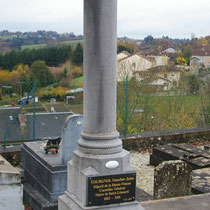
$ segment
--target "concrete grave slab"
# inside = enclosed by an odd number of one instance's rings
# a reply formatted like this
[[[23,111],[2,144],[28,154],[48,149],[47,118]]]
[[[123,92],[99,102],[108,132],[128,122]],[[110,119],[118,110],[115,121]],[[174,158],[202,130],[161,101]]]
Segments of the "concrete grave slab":
[[[177,160],[182,160],[189,164],[193,169],[193,170],[198,169],[209,167],[210,167],[210,152],[207,151],[187,144],[182,144],[184,145],[166,145],[158,147],[153,148],[152,153],[150,157],[150,164],[156,166],[162,162],[162,161]]]
[[[23,201],[23,188],[21,184],[20,174],[18,170],[15,168],[1,156],[0,157],[0,209],[5,210],[9,210],[13,209],[18,210],[24,210]]]

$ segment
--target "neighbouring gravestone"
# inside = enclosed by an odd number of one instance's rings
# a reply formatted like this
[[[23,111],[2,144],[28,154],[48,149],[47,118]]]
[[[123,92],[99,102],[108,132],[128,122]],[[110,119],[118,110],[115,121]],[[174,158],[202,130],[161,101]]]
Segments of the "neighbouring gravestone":
[[[19,171],[14,167],[7,161],[1,156],[0,157],[0,209],[3,210],[13,210],[11,209],[20,210],[24,210],[24,207],[22,202],[23,192],[23,187],[21,183],[21,177]]]
[[[23,198],[25,202],[29,204],[34,210],[56,210],[58,207],[58,196],[62,195],[66,191],[67,187],[67,163],[72,157],[72,152],[77,148],[77,142],[80,137],[80,134],[83,127],[81,115],[72,115],[67,118],[63,131],[61,141],[60,148],[59,150],[60,137],[53,139],[49,139],[44,141],[32,142],[28,142],[24,143],[21,149],[21,165],[24,170],[24,178],[26,182],[24,185],[24,194]]]
[[[192,168],[186,163],[180,160],[175,160],[177,161],[167,161],[163,162],[157,167],[156,168],[154,174],[154,199],[161,199],[173,197],[183,196],[191,194],[192,174]]]
[[[74,116],[69,116],[66,121],[65,126],[63,130],[62,137],[62,147],[61,145],[62,151],[62,157],[63,163],[67,164],[68,161],[72,159],[72,153],[75,149],[76,151],[78,139],[81,137],[81,133],[83,128],[83,119],[82,115],[72,115]]]
[[[162,162],[163,161],[177,160],[181,160],[185,162],[191,166],[193,170],[210,167],[210,153],[207,149],[207,147],[206,146],[206,150],[201,149],[191,145],[185,144],[180,144],[176,145],[166,145],[158,147],[153,148],[152,153],[150,156],[150,164],[156,166]]]

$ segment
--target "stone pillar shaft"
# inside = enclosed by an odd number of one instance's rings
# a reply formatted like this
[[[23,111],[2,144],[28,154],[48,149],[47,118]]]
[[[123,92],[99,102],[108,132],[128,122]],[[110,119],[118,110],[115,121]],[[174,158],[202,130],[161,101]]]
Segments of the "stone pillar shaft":
[[[80,148],[90,148],[92,153],[104,153],[104,149],[109,148],[109,153],[121,152],[121,142],[118,138],[118,133],[116,130],[116,97],[117,53],[117,0],[84,0],[84,129],[82,133],[83,138],[78,143]],[[81,150],[84,152],[90,152],[86,150]],[[103,152],[98,150],[103,150]]]

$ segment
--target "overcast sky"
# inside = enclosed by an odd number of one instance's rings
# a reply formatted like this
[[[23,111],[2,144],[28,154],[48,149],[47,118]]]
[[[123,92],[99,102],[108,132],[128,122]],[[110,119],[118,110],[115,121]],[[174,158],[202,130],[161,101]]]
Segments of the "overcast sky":
[[[133,38],[143,38],[148,35],[156,37],[168,36],[174,38],[190,38],[192,31],[196,37],[210,35],[210,0],[130,0],[118,0],[118,37],[127,36]],[[83,33],[83,0],[0,0],[0,30],[19,31],[25,32],[26,31],[49,30],[60,32],[73,32],[78,35]]]

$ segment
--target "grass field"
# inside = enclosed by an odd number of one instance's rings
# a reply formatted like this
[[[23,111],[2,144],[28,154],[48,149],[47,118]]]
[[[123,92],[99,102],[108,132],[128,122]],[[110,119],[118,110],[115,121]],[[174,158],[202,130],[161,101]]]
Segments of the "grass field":
[[[13,39],[15,37],[9,36],[0,36],[0,39],[6,40],[9,39]]]
[[[80,43],[82,44],[84,41],[85,40],[73,40],[71,41],[66,41],[61,43],[64,44],[76,46],[79,42]]]
[[[83,114],[83,104],[79,104],[75,105],[70,105],[70,110],[76,114]]]
[[[82,76],[78,77],[70,81],[69,86],[71,89],[74,89],[83,87],[83,84],[84,78],[85,77]]]
[[[47,46],[47,44],[36,44],[34,45],[25,45],[21,46],[21,50],[28,49],[38,49],[43,48]]]

